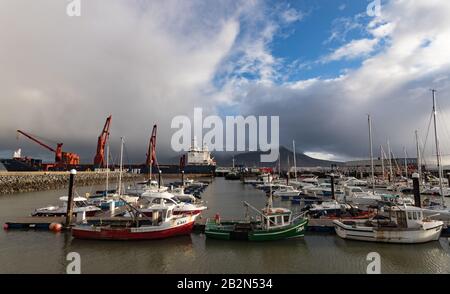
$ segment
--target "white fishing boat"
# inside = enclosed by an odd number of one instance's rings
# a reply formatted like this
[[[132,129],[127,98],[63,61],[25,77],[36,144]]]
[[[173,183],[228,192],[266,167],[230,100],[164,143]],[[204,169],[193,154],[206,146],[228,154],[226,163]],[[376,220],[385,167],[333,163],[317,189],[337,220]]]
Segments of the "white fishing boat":
[[[390,217],[375,217],[366,221],[347,221],[335,220],[333,221],[337,235],[342,238],[347,239],[374,242],[399,243],[423,243],[439,239],[444,222],[424,218],[422,209],[410,206],[404,206],[402,207],[392,207],[390,211]]]

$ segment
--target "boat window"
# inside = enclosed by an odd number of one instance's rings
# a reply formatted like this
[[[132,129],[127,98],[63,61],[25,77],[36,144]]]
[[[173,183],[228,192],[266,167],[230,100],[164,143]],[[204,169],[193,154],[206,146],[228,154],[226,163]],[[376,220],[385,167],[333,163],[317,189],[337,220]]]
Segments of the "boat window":
[[[167,217],[165,218],[170,218],[172,214],[172,212],[173,211],[169,210],[167,212]]]
[[[408,219],[411,220],[412,220],[412,212],[408,212]]]
[[[290,223],[289,222],[289,215],[285,215],[283,216],[284,220],[284,224]]]
[[[277,216],[276,220],[277,218],[276,223],[278,225],[282,225],[282,216],[281,215]]]
[[[413,219],[416,220],[417,220],[417,213],[415,212],[413,212]]]
[[[269,226],[271,226],[275,225],[276,222],[275,217],[269,217]]]

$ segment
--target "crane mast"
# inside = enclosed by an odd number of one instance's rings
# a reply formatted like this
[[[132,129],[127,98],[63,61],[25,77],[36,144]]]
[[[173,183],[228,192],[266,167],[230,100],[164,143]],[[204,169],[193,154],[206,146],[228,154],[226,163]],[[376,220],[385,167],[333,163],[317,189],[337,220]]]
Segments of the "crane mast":
[[[109,115],[107,118],[101,133],[98,139],[96,154],[94,158],[94,167],[99,167],[101,168],[105,166],[105,148],[107,140],[108,140],[110,127],[112,118],[112,115]]]

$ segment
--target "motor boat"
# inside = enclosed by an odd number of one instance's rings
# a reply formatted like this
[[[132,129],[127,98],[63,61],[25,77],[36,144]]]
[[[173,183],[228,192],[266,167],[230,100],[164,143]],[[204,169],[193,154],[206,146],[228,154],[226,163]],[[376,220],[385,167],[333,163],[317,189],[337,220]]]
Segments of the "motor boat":
[[[68,196],[63,196],[58,199],[62,202],[62,206],[49,206],[41,208],[36,209],[32,214],[32,216],[66,216],[67,212],[67,208]],[[73,202],[73,213],[75,214],[84,212],[88,216],[93,216],[102,210],[96,206],[88,204],[87,198],[81,197],[74,197]]]

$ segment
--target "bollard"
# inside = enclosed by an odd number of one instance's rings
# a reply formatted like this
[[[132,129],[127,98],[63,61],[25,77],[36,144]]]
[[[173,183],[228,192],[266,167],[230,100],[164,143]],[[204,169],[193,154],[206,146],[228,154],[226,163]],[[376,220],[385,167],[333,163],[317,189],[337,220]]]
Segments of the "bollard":
[[[69,227],[72,222],[73,206],[73,195],[74,179],[77,172],[74,168],[70,172],[69,186],[68,195],[67,207],[66,216],[66,222],[65,226],[68,227]]]
[[[419,174],[417,173],[413,173],[412,176],[413,184],[413,188],[414,196],[415,206],[420,208],[421,207],[420,190],[419,178]]]
[[[160,170],[157,172],[159,173],[158,180],[158,191],[160,189],[161,185],[161,175],[162,171]]]
[[[182,187],[186,186],[184,184],[184,170],[182,170],[181,173],[181,177]]]

